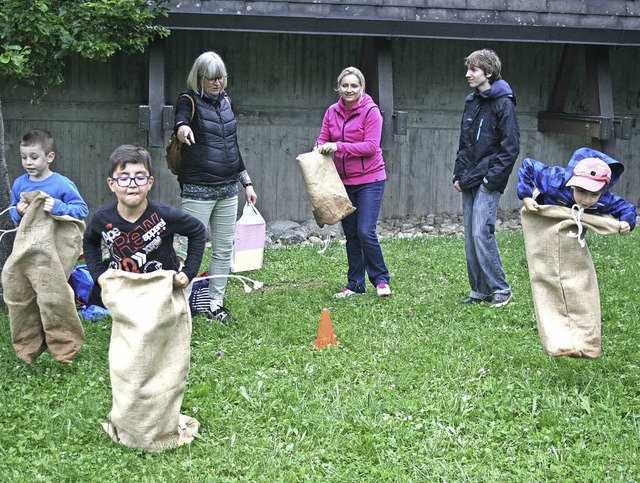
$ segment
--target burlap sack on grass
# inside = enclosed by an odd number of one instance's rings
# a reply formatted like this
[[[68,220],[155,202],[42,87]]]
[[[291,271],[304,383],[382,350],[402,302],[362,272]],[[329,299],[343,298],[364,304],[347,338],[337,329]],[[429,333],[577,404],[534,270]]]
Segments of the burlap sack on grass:
[[[601,354],[601,312],[599,290],[595,269],[588,246],[582,247],[577,236],[579,227],[573,218],[571,209],[559,206],[541,205],[539,213],[531,213],[522,208],[521,215],[527,260],[539,335],[545,352],[551,356],[566,356],[590,358],[598,358]],[[619,221],[613,217],[583,214],[580,218],[583,229],[589,229],[601,235],[618,234]]]
[[[296,159],[301,170],[306,189],[312,206],[314,218],[320,228],[326,224],[333,225],[341,220],[356,210],[349,199],[344,186],[338,174],[331,156],[321,154],[316,150],[310,152],[299,155]]]
[[[43,208],[47,195],[38,191],[24,194],[24,199],[30,203],[17,231],[12,252],[2,269],[2,282],[5,302],[9,311],[11,337],[17,356],[29,365],[47,348],[58,362],[71,363],[84,343],[84,331],[76,309],[73,291],[67,281],[82,249],[82,237],[85,227],[83,222],[68,216],[56,216],[46,212]]]
[[[199,427],[198,420],[179,414],[189,369],[192,321],[184,291],[173,287],[174,272],[161,270],[145,274],[137,274],[110,269],[101,280],[103,302],[112,315],[113,321],[109,353],[109,366],[112,389],[112,408],[109,415],[109,422],[101,424],[113,441],[131,447],[157,451],[192,442]]]

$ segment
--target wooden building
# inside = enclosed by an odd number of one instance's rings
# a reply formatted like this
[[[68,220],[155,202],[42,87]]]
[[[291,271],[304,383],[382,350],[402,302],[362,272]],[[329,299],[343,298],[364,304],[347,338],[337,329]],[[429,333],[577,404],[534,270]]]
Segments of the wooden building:
[[[516,92],[521,133],[521,158],[532,157],[550,164],[565,164],[575,149],[587,145],[604,150],[623,162],[627,170],[614,191],[636,204],[640,197],[640,132],[634,120],[640,116],[640,1],[620,0],[185,0],[172,3],[170,16],[157,20],[173,31],[170,37],[151,46],[146,54],[135,56],[118,55],[106,64],[78,60],[68,63],[65,85],[51,89],[38,105],[31,105],[32,91],[22,86],[0,85],[5,123],[7,158],[12,179],[22,173],[17,144],[21,133],[36,127],[50,130],[57,141],[57,157],[52,168],[74,179],[92,210],[113,198],[105,183],[108,154],[121,143],[136,143],[148,148],[154,157],[156,182],[152,192],[155,198],[178,206],[179,188],[175,178],[165,167],[163,146],[172,128],[172,107],[195,58],[206,49],[219,52],[229,69],[229,92],[239,121],[240,145],[259,197],[259,208],[268,221],[278,219],[304,220],[313,217],[295,159],[298,154],[312,149],[325,109],[338,98],[334,90],[337,74],[347,65],[359,66],[367,75],[367,89],[381,105],[385,118],[383,146],[389,175],[382,211],[382,217],[461,211],[461,197],[452,187],[451,178],[464,99],[469,92],[463,60],[472,50],[494,48],[503,62],[503,76]],[[515,194],[515,172],[501,201],[502,208],[511,209],[521,205]]]

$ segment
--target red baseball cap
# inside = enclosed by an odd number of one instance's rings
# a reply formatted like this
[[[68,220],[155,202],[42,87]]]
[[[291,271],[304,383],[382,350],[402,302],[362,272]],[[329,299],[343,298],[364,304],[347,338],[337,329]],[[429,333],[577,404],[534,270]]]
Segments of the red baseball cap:
[[[573,175],[567,183],[567,186],[576,186],[592,192],[598,192],[611,181],[611,170],[607,163],[598,158],[585,158],[577,163],[573,171]]]

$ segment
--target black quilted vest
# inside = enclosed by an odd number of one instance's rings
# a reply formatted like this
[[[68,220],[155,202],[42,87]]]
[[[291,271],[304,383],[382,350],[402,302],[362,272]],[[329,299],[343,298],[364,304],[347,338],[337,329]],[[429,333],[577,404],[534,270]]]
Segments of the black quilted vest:
[[[182,151],[182,160],[179,171],[178,178],[180,183],[210,186],[236,182],[239,171],[241,157],[237,141],[237,123],[228,98],[223,92],[216,101],[198,96],[192,90],[187,92],[195,100],[195,113],[190,125],[193,131],[195,139],[195,144],[188,146],[184,145]]]

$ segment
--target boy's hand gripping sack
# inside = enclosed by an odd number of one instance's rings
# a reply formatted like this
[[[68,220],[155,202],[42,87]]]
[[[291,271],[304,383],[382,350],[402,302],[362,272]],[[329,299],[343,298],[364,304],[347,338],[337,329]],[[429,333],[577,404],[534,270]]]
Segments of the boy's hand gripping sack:
[[[234,239],[234,251],[232,265],[232,272],[238,272],[260,269],[263,264],[264,249],[266,234],[266,225],[265,221],[253,204],[247,202],[244,207],[242,215],[236,224]]]
[[[331,225],[336,224],[357,209],[351,203],[331,157],[327,155],[320,154],[317,150],[299,155],[296,159],[301,170],[309,198],[312,205],[314,218],[320,228],[326,224]]]
[[[583,239],[582,229],[589,229],[601,235],[618,234],[619,220],[609,216],[580,213],[575,220],[576,210],[558,206],[540,205],[538,212],[529,212],[522,208],[521,215],[528,267],[539,335],[545,353],[551,356],[564,356],[598,358],[601,354],[601,312],[598,282],[590,252]]]
[[[29,365],[47,348],[58,362],[71,363],[84,343],[84,331],[76,309],[74,293],[67,281],[75,265],[82,248],[82,237],[85,227],[84,222],[68,216],[56,216],[44,211],[44,203],[49,196],[39,190],[23,194],[29,206],[17,230],[12,252],[2,269],[2,281],[4,300],[8,308],[12,340],[17,356]]]

